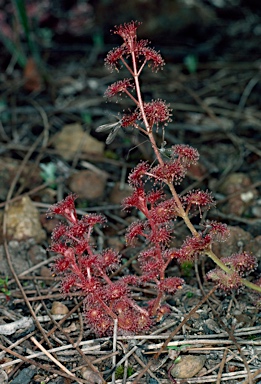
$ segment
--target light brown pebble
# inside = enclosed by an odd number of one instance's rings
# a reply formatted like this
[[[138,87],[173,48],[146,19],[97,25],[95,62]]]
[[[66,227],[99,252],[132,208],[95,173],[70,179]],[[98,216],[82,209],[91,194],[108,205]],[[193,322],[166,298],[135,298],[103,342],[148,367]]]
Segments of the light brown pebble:
[[[88,170],[83,170],[78,172],[71,177],[69,181],[69,187],[71,191],[76,193],[78,197],[83,198],[90,200],[101,198],[103,196],[106,183],[106,178],[92,171]]]
[[[182,357],[181,360],[172,367],[170,372],[172,377],[175,378],[183,379],[187,378],[191,378],[197,374],[203,367],[207,358],[203,355],[197,356],[188,355]]]
[[[91,383],[96,384],[102,384],[102,380],[100,376],[95,372],[89,368],[87,367],[85,367],[81,369],[81,374],[84,379]]]
[[[64,315],[68,313],[69,311],[69,310],[65,304],[64,306],[64,304],[57,301],[56,301],[52,303],[51,313],[54,315]]]

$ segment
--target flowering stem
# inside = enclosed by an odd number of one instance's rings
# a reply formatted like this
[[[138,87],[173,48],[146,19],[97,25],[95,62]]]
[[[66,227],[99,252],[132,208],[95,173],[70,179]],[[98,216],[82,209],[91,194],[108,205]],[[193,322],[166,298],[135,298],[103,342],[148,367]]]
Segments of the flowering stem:
[[[133,95],[126,89],[124,92],[129,96],[129,98],[133,100],[136,105],[139,105],[139,103]]]
[[[134,77],[134,73],[130,66],[129,66],[123,57],[121,55],[121,60],[124,65],[133,77]]]
[[[187,213],[184,209],[174,186],[173,183],[169,182],[170,183],[165,183],[167,184],[176,203],[179,210],[179,215],[181,216],[188,228],[194,236],[198,236],[198,234],[196,230],[190,220]],[[161,155],[156,144],[153,132],[149,132],[148,135],[149,138],[153,149],[156,155],[158,161],[160,165],[164,165]]]
[[[210,248],[209,250],[205,250],[204,252],[207,256],[213,260],[215,264],[219,266],[222,270],[229,274],[233,273],[232,272],[232,270],[223,263],[215,254]]]
[[[241,283],[243,284],[247,287],[261,293],[261,287],[245,279],[241,279]]]
[[[145,59],[144,61],[140,68],[138,72],[138,77],[142,71],[144,67],[147,62]]]
[[[152,130],[151,129],[148,122],[147,117],[144,110],[143,100],[142,99],[140,87],[139,82],[139,74],[137,70],[136,56],[134,51],[132,51],[131,54],[132,58],[133,72],[133,76],[135,84],[137,96],[139,104],[139,106],[142,116],[146,129],[148,133]]]
[[[148,131],[148,136],[150,141],[155,154],[157,159],[159,163],[159,164],[163,166],[164,165],[164,161],[162,159],[161,155],[157,146],[156,143],[154,136],[153,131],[149,132]]]
[[[176,203],[179,209],[179,215],[181,216],[185,223],[188,228],[194,236],[198,236],[198,234],[196,230],[190,220],[187,213],[186,212],[183,207],[179,197],[173,184],[171,183],[169,183],[167,184]]]

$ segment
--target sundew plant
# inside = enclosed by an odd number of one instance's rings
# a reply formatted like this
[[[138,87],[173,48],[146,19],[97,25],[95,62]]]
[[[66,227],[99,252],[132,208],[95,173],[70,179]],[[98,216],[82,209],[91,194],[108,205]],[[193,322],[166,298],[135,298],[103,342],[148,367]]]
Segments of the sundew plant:
[[[120,267],[121,255],[112,249],[97,250],[91,237],[95,224],[104,225],[107,219],[99,214],[88,214],[80,218],[77,215],[75,205],[76,195],[70,195],[50,208],[49,214],[63,215],[67,223],[61,223],[53,230],[50,250],[58,254],[53,268],[60,278],[62,292],[66,295],[76,291],[84,300],[84,316],[87,324],[96,335],[112,334],[116,320],[121,333],[135,333],[148,330],[154,323],[170,312],[170,308],[165,301],[168,294],[174,295],[177,290],[181,289],[184,282],[179,276],[167,277],[166,271],[173,259],[180,263],[193,261],[203,255],[210,257],[216,263],[216,268],[208,273],[207,277],[223,290],[228,291],[246,286],[261,293],[261,286],[252,283],[245,278],[257,265],[255,257],[245,252],[234,254],[229,257],[219,259],[212,250],[212,246],[215,242],[226,241],[229,231],[225,224],[214,221],[202,222],[202,231],[196,230],[190,218],[196,214],[202,217],[202,212],[214,205],[214,200],[210,192],[201,190],[192,190],[180,197],[175,187],[182,182],[190,166],[197,163],[199,156],[197,149],[185,144],[173,145],[168,151],[168,157],[164,156],[155,139],[155,133],[162,129],[166,130],[172,116],[172,111],[167,103],[160,99],[144,101],[140,83],[142,72],[145,66],[149,66],[153,72],[163,68],[164,61],[160,53],[151,48],[148,40],[139,40],[136,33],[140,23],[132,21],[116,27],[113,32],[123,40],[121,45],[111,50],[106,57],[105,64],[110,70],[120,72],[124,66],[130,75],[110,85],[105,92],[105,98],[112,98],[126,95],[130,100],[130,109],[123,112],[117,127],[131,127],[143,133],[150,141],[156,160],[152,163],[142,161],[129,173],[128,181],[133,191],[122,203],[124,210],[128,211],[134,208],[142,213],[143,218],[134,222],[126,229],[126,243],[133,248],[136,254],[135,243],[137,238],[145,240],[146,248],[139,253],[138,258],[141,272],[139,276],[130,274],[111,279],[110,275]],[[155,287],[155,297],[142,305],[133,298],[132,287],[143,286],[149,283]],[[190,233],[184,240],[180,248],[172,247],[172,240],[175,235],[175,225],[178,220],[183,220]],[[166,194],[166,188],[170,193]]]

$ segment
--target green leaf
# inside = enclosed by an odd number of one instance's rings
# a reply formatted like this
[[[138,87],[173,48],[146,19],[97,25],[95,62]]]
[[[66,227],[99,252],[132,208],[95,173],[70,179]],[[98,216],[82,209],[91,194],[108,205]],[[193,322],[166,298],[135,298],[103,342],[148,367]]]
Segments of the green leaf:
[[[168,349],[175,350],[180,350],[185,348],[186,347],[190,347],[190,345],[188,344],[183,344],[185,345],[177,346],[167,346]]]
[[[45,163],[40,163],[40,168],[41,168],[43,172],[40,173],[40,175],[47,184],[48,182],[51,188],[56,188],[57,185],[56,180],[56,173],[57,167],[55,163],[49,162],[51,163],[43,164]]]
[[[115,375],[116,379],[121,379],[123,378],[124,370],[124,366],[121,365],[116,368]],[[127,371],[127,377],[129,377],[134,373],[134,369],[132,367],[128,366]]]
[[[197,72],[198,64],[198,59],[196,55],[190,54],[184,58],[184,63],[189,73],[192,74]]]
[[[186,261],[181,263],[181,267],[182,275],[186,277],[190,277],[193,270],[193,263],[190,261]]]
[[[4,35],[0,29],[0,39],[6,48],[12,56],[14,56],[20,66],[23,68],[25,67],[27,60],[26,56],[22,50],[22,48],[20,45],[16,45],[13,41]]]
[[[94,47],[99,50],[102,50],[104,46],[104,42],[103,35],[100,33],[98,32],[93,34],[93,39]]]
[[[82,112],[81,115],[81,117],[84,123],[87,124],[91,124],[92,122],[92,115],[88,112]]]
[[[26,7],[26,1],[24,0],[13,0],[14,7],[15,7],[17,12],[18,18],[23,29],[27,40],[29,49],[32,55],[38,64],[38,66],[42,64],[38,48],[33,37],[33,36],[29,23]]]
[[[13,0],[14,5],[16,9],[19,20],[22,26],[26,36],[29,41],[30,38],[30,31],[27,14],[26,10],[25,1],[23,0]]]

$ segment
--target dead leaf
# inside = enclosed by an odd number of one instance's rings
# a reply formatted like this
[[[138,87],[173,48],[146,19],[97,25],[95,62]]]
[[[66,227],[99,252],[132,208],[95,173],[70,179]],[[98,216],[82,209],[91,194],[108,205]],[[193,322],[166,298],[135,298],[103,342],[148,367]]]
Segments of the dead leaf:
[[[61,157],[62,157],[66,160],[73,160],[74,156],[78,153],[85,153],[89,155],[103,155],[104,148],[104,144],[91,136],[87,133],[83,131],[82,126],[78,123],[73,124],[65,125],[59,133],[55,135],[54,140],[54,145]]]

